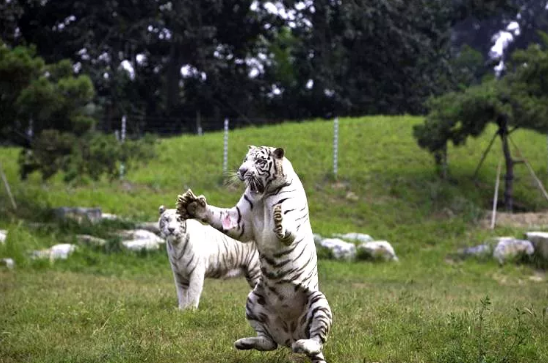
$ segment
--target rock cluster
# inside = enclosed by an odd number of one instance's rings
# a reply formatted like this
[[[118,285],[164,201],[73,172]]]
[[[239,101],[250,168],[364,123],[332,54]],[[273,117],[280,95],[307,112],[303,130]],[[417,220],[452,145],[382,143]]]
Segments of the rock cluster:
[[[398,261],[398,257],[390,243],[386,241],[374,240],[370,235],[361,233],[352,232],[343,234],[338,233],[329,238],[324,238],[318,234],[314,234],[314,240],[318,248],[323,248],[329,250],[333,258],[338,260],[351,261],[358,259],[390,261]]]
[[[484,243],[476,246],[468,247],[459,250],[458,255],[463,258],[474,256],[477,257],[492,257],[501,264],[523,257],[528,258],[535,256],[541,260],[548,262],[548,232],[541,232],[533,231],[525,233],[525,239],[519,239],[511,236],[497,237],[484,242]]]
[[[164,241],[159,235],[158,222],[145,222],[137,225],[137,229],[125,230],[121,230],[115,233],[115,237],[120,238],[120,247],[130,251],[151,250],[158,250]],[[80,223],[90,223],[94,224],[104,220],[123,220],[114,214],[102,213],[101,208],[60,207],[53,210],[54,215],[61,221],[71,220]],[[72,253],[78,249],[78,245],[70,243],[57,244],[45,249],[30,251],[28,256],[32,259],[47,259],[51,261],[62,259],[67,259]],[[102,247],[107,244],[107,240],[96,236],[83,234],[74,236],[79,245],[86,245],[96,247]],[[0,266],[5,266],[10,269],[15,268],[15,261],[11,258],[4,258],[0,260]],[[8,231],[4,230],[0,230],[0,245],[6,242]]]

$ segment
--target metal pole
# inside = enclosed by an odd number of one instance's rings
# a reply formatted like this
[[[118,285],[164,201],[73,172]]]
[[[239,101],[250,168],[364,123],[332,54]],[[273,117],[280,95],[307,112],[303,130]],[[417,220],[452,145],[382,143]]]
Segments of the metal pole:
[[[502,163],[502,159],[499,159],[499,161],[497,169],[497,174],[496,178],[494,194],[493,203],[492,216],[491,220],[490,229],[494,229],[495,228],[496,218],[497,206],[498,198],[498,194],[500,178],[501,167]]]
[[[203,133],[203,132],[201,124],[201,114],[199,110],[196,113],[196,125],[197,133],[200,137]]]
[[[2,179],[11,202],[14,210],[18,209],[17,208],[17,206],[12,194],[11,191],[9,184],[3,170],[2,164],[0,162],[0,175]]]
[[[226,175],[228,163],[228,140],[229,122],[228,118],[225,118],[224,123],[224,140],[223,161],[223,173],[225,173]]]
[[[125,114],[122,118],[121,133],[121,142],[124,143],[126,135],[126,116]]]
[[[337,116],[334,120],[334,127],[333,148],[333,171],[335,178],[337,178],[338,168],[338,143],[339,123],[338,118]]]
[[[126,133],[126,115],[123,115],[122,117],[121,130],[120,142],[123,144],[125,139]],[[125,164],[122,162],[121,161],[120,168],[120,179],[122,179],[124,178],[125,168]]]

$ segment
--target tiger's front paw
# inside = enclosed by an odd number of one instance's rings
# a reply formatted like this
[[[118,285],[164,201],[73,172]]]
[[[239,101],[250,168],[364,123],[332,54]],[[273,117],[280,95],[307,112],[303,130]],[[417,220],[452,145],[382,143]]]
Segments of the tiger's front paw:
[[[207,208],[207,203],[206,199],[203,195],[197,196],[193,193],[191,189],[189,189],[183,194],[178,196],[176,206],[177,212],[181,217],[183,219],[200,218],[204,218]]]
[[[274,227],[273,231],[281,242],[285,245],[289,245],[292,243],[290,233],[285,230],[283,224],[283,214],[281,205],[274,205],[273,212]]]

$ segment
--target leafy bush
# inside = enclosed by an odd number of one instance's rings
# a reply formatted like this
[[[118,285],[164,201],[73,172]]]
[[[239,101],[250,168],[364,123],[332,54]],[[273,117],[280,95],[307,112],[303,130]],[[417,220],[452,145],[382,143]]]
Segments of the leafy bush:
[[[46,64],[36,53],[33,47],[18,47],[11,49],[0,41],[0,110],[5,121],[0,129],[0,139],[6,138],[10,142],[24,147],[19,158],[20,176],[23,180],[34,171],[40,172],[44,181],[61,171],[65,173],[64,180],[69,181],[88,176],[95,181],[105,175],[112,179],[118,175],[120,163],[124,163],[127,169],[136,160],[149,160],[154,154],[154,139],[150,137],[137,141],[131,140],[121,143],[112,135],[103,135],[94,131],[96,108],[92,103],[95,91],[90,78],[85,74],[75,75],[72,63],[68,60],[62,60],[53,64]]]
[[[60,171],[64,172],[64,181],[81,180],[85,175],[94,180],[98,180],[104,175],[111,179],[116,178],[119,174],[120,163],[125,163],[125,171],[130,168],[138,161],[147,161],[154,157],[156,138],[150,135],[138,140],[128,140],[122,143],[118,141],[114,135],[107,135],[95,132],[88,133],[79,138],[70,133],[62,133],[56,130],[45,130],[36,140],[33,144],[32,151],[22,150],[19,160],[20,169],[26,173],[38,170],[42,175],[43,179],[47,179]]]

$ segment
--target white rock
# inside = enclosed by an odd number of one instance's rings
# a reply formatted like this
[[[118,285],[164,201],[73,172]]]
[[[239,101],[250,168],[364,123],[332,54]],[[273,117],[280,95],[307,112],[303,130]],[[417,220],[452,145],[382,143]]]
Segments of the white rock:
[[[334,236],[342,239],[347,241],[351,241],[360,242],[362,243],[374,241],[374,240],[370,235],[361,233],[351,232],[353,233],[339,234],[334,234]]]
[[[381,259],[387,261],[398,261],[398,257],[397,257],[393,248],[389,242],[385,241],[373,241],[367,242],[362,243],[358,246],[358,250],[364,253],[369,256],[373,259]]]
[[[70,244],[58,244],[53,246],[48,249],[40,250],[31,252],[31,258],[36,259],[43,259],[47,258],[51,260],[62,259],[67,259],[70,254],[76,250],[76,245]]]
[[[49,259],[51,255],[51,250],[49,249],[46,249],[42,250],[37,250],[30,252],[31,259]]]
[[[55,260],[56,259],[67,259],[70,254],[76,250],[76,246],[72,244],[59,244],[52,246],[50,249],[50,258]]]
[[[482,256],[489,255],[491,254],[493,250],[492,246],[486,243],[487,244],[482,244],[480,245],[463,248],[458,251],[458,254],[464,257],[474,256],[478,256],[478,257]]]
[[[331,250],[334,258],[337,259],[353,260],[356,255],[356,246],[352,243],[346,242],[340,239],[334,238],[323,239],[320,243],[320,245]]]
[[[6,230],[0,230],[0,243],[4,244],[7,238],[8,231]]]
[[[4,265],[5,266],[9,269],[13,269],[15,266],[15,261],[11,258],[4,258],[0,259],[0,265]]]
[[[120,217],[114,214],[106,213],[102,213],[101,219],[102,218],[104,220],[119,220],[120,218]]]
[[[162,238],[158,236],[154,233],[144,229],[137,229],[133,230],[126,230],[118,232],[118,234],[120,237],[129,239],[134,240],[146,239],[147,240],[153,240],[161,244],[165,242]]]
[[[137,240],[123,241],[122,244],[126,249],[134,251],[149,250],[155,250],[159,249],[160,244],[158,243],[156,239],[135,239]]]
[[[62,220],[72,219],[80,223],[86,220],[92,223],[95,223],[101,220],[102,216],[102,212],[101,208],[94,208],[72,207],[60,207],[53,210],[56,217]]]
[[[504,237],[499,239],[499,241],[495,248],[493,252],[493,257],[502,265],[506,260],[517,257],[518,255],[523,254],[530,256],[534,253],[534,249],[533,245],[530,241],[526,240],[519,240],[514,238]]]
[[[77,240],[82,243],[95,246],[103,246],[105,245],[107,241],[103,239],[94,236],[88,235],[76,235]]]
[[[536,254],[544,260],[548,261],[548,232],[527,232],[526,235],[527,240],[531,241],[534,247]]]
[[[156,234],[156,235],[160,235],[160,230],[158,225],[158,221],[153,221],[155,222],[144,222],[137,224],[136,228],[141,229],[147,230],[149,231]]]

